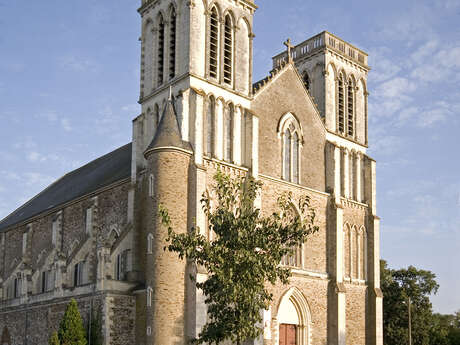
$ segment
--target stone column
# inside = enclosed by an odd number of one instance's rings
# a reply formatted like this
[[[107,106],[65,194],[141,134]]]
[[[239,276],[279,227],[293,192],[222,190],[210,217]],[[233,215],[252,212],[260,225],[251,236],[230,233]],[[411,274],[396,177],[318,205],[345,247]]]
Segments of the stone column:
[[[362,184],[362,154],[361,152],[357,152],[356,157],[356,200],[359,202],[363,202],[362,189],[363,191]]]
[[[343,195],[345,198],[349,198],[350,194],[350,189],[349,191],[350,183],[350,179],[349,168],[350,168],[349,164],[350,160],[349,161],[350,154],[348,150],[349,149],[344,148],[342,149],[343,155],[343,161],[342,165],[343,169],[342,174],[343,191]]]
[[[242,163],[242,158],[241,160],[242,154],[242,149],[241,130],[242,128],[241,123],[242,115],[241,106],[235,106],[234,110],[233,127],[233,160],[234,164],[239,165],[243,164]]]
[[[216,128],[214,142],[215,148],[216,158],[223,161],[224,153],[223,151],[224,143],[224,101],[221,97],[216,100]]]
[[[370,327],[368,335],[368,343],[372,345],[383,345],[383,295],[380,288],[380,220],[376,213],[376,162],[366,156],[365,165],[366,199],[369,204],[369,211],[367,223],[368,240],[367,247],[367,269],[369,292],[369,323]]]
[[[204,105],[205,95],[200,93],[195,93],[195,107],[194,111],[195,115],[195,133],[194,137],[195,145],[194,144],[195,150],[194,152],[195,162],[198,166],[203,164],[203,159],[204,145],[207,145],[203,141],[204,136],[203,131],[204,125],[203,120],[204,122]]]
[[[258,178],[259,169],[258,154],[258,148],[259,142],[258,144],[259,124],[259,120],[257,116],[253,115],[252,116],[252,174],[254,178]]]
[[[190,142],[190,100],[191,94],[190,89],[186,89],[188,90],[183,91],[181,95],[180,114],[178,114],[181,119],[181,130],[182,140],[187,141],[185,142]]]

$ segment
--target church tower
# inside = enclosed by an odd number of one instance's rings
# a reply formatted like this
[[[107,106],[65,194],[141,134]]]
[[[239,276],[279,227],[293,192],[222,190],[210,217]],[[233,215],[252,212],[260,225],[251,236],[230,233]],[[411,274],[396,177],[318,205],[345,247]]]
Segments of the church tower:
[[[232,1],[228,0],[209,1],[197,0],[143,0],[139,12],[142,18],[141,55],[141,81],[139,102],[142,106],[142,114],[134,120],[133,137],[134,160],[133,165],[133,176],[145,167],[146,162],[142,154],[154,136],[171,88],[183,140],[190,143],[194,151],[196,162],[201,164],[203,153],[239,165],[243,164],[245,148],[241,149],[241,124],[245,109],[249,109],[252,90],[252,49],[253,35],[252,31],[253,17],[256,7],[253,0]],[[214,109],[213,119],[208,119],[202,114],[207,112],[209,105]],[[226,121],[232,127],[226,129]],[[207,131],[212,138],[207,138]]]
[[[292,52],[292,57],[308,91],[315,101],[329,133],[355,143],[361,146],[367,146],[367,76],[370,69],[367,63],[368,54],[328,32],[325,31],[293,47]],[[273,57],[273,68],[277,68],[281,64],[287,60],[287,53],[285,52]]]
[[[197,226],[205,232],[206,222],[200,201],[212,179],[217,164],[230,172],[257,174],[257,118],[249,112],[252,93],[252,23],[256,6],[252,0],[218,0],[214,1],[192,0],[143,0],[139,12],[142,18],[140,103],[143,113],[133,120],[133,157],[132,162],[133,208],[137,237],[135,241],[139,257],[133,264],[146,288],[137,297],[138,305],[143,312],[136,325],[137,344],[185,344],[188,339],[196,337],[205,322],[204,300],[188,277],[192,274],[198,279],[202,278],[195,268],[163,249],[167,232],[158,218],[158,208],[161,204],[168,209],[176,232],[185,232]]]

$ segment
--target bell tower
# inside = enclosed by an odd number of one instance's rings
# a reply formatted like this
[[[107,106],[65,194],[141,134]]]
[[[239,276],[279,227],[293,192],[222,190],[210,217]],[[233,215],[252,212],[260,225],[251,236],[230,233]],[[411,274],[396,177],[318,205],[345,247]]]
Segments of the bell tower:
[[[367,76],[370,69],[367,63],[368,54],[326,31],[324,31],[292,48],[292,57],[306,87],[316,103],[321,115],[324,119],[326,127],[331,135],[353,142],[363,147],[367,146],[367,111]],[[277,68],[281,63],[287,60],[287,53],[285,52],[273,57],[273,68]]]
[[[216,101],[216,146],[220,145],[219,140],[225,141],[224,133],[220,133],[219,126],[218,111],[224,112],[229,103],[233,107],[248,108],[252,91],[252,76],[253,16],[257,7],[252,0],[241,0],[237,1],[225,0],[208,1],[198,0],[142,0],[142,5],[138,10],[142,19],[141,52],[141,77],[139,102],[142,106],[142,114],[134,120],[133,136],[135,164],[133,173],[145,167],[146,162],[142,153],[147,147],[155,134],[170,91],[173,97],[183,140],[189,142],[200,160],[204,149],[197,126],[197,118],[201,117],[206,106],[203,102],[210,94]],[[215,147],[216,154],[226,150]],[[238,164],[240,159],[232,161]]]

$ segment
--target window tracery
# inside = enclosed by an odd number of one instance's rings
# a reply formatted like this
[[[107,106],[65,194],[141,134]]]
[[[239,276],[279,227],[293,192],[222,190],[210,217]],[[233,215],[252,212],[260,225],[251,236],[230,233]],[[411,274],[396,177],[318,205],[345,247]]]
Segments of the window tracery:
[[[303,138],[301,128],[299,123],[295,117],[292,114],[288,113],[281,119],[278,131],[282,142],[282,178],[287,181],[295,183],[300,183],[301,152]]]

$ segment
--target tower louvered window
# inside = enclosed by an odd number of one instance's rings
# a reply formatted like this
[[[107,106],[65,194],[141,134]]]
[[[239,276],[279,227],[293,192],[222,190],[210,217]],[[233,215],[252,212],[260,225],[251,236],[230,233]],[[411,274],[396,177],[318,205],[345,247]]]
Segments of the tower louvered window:
[[[217,11],[215,7],[211,10],[210,27],[210,39],[209,60],[210,76],[217,79],[218,71],[218,65],[219,53],[218,55],[219,47],[219,23]]]
[[[303,80],[305,88],[309,91],[310,91],[310,79],[308,73],[305,72],[304,77],[303,75]]]
[[[165,37],[165,25],[164,21],[162,17],[161,16],[159,20],[158,41],[158,85],[160,85],[163,83],[164,63],[164,59]]]
[[[347,103],[348,107],[347,126],[347,133],[350,137],[354,135],[354,100],[353,83],[351,79],[348,83],[348,93]]]
[[[174,7],[171,11],[170,24],[170,45],[169,50],[170,48],[169,61],[169,77],[170,79],[174,78],[176,71],[176,13],[174,9]]]
[[[344,125],[345,127],[344,102],[344,83],[342,75],[340,75],[338,81],[338,131],[343,134],[345,130]]]
[[[233,52],[233,42],[232,21],[230,15],[227,15],[225,19],[225,24],[224,47],[224,82],[228,84],[232,84],[232,74]]]

